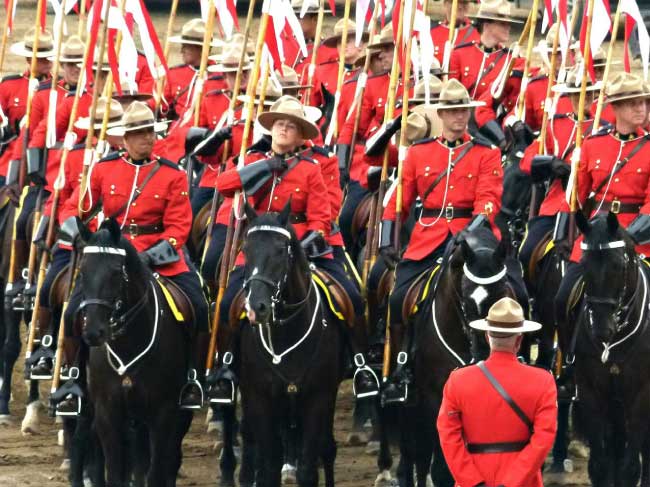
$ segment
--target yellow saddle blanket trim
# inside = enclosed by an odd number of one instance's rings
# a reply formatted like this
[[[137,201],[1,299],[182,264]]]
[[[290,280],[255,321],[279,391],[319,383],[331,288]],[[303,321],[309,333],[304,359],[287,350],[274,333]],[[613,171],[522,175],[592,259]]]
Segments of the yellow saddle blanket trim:
[[[434,276],[435,276],[440,269],[441,265],[439,264],[434,267],[432,271],[430,271],[430,275],[428,278],[423,290],[421,297],[418,299],[411,312],[410,315],[414,315],[419,310],[418,305],[425,300],[428,295],[430,291],[430,286]]]
[[[547,255],[554,247],[554,241],[552,238],[547,244],[545,248],[543,253],[543,257]]]
[[[312,278],[317,285],[322,291],[327,301],[329,307],[333,314],[341,321],[345,321],[345,317],[343,315],[336,307],[329,290],[325,283],[314,273],[312,273]]]
[[[169,291],[158,277],[156,280],[162,292],[165,297],[175,319],[180,322],[184,322],[185,321],[184,317],[178,308],[177,305]]]

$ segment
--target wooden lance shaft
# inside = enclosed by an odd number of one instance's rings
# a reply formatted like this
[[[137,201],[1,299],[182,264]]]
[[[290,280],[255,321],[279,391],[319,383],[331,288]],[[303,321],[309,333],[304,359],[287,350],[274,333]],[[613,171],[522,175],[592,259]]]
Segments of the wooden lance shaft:
[[[535,38],[535,35],[538,18],[538,14],[539,0],[534,0],[532,9],[530,14],[531,16],[531,23],[529,31],[524,68],[521,87],[517,102],[517,110],[516,112],[518,120],[523,120],[525,107],[525,94],[528,83],[532,56]]]
[[[240,93],[242,81],[244,64],[246,63],[247,55],[246,48],[250,36],[250,32],[255,6],[255,0],[250,0],[243,36],[243,42],[238,67],[230,100],[227,115],[226,126],[232,126],[234,122],[234,114],[237,103],[237,98]],[[208,225],[201,260],[201,266],[203,266],[212,239],[212,235],[216,213],[222,199],[215,186],[213,194],[209,214]],[[231,150],[231,140],[229,139],[223,143],[221,157],[220,172],[225,169]]]
[[[320,0],[317,18],[317,22],[313,46],[310,61],[308,68],[307,87],[304,92],[303,97],[303,102],[305,106],[309,105],[312,90],[313,80],[317,62],[317,50],[321,41],[324,13],[325,0]]]
[[[532,10],[528,16],[526,22],[518,40],[511,48],[511,53],[513,53],[507,65],[503,67],[504,75],[497,78],[500,82],[493,91],[492,95],[495,100],[500,100],[503,94],[505,88],[506,82],[511,75],[516,61],[515,55],[518,50],[518,46],[520,46],[528,36],[531,29],[531,24],[533,13]]]
[[[13,11],[14,5],[15,0],[8,0],[7,9],[8,15],[6,16],[2,35],[2,39],[0,45],[0,79],[3,71],[5,55],[6,53],[6,47],[9,40],[10,20],[11,12]]]
[[[209,3],[208,15],[205,28],[205,33],[203,41],[202,54],[196,86],[196,102],[193,107],[194,111],[194,126],[198,126],[200,117],[200,108],[204,91],[204,86],[208,62],[211,46],[214,27],[215,15],[215,3],[211,0]]]
[[[450,59],[452,50],[455,43],[456,35],[456,30],[458,6],[458,0],[452,0],[452,5],[449,23],[449,34],[447,42],[445,44],[443,54],[443,64],[442,69],[445,74],[443,76],[443,81],[446,82],[448,78],[448,73]]]
[[[219,275],[218,291],[216,300],[206,367],[206,377],[211,372],[217,351],[217,336],[220,323],[219,312],[224,293],[227,286],[231,268],[235,261],[233,254],[236,255],[241,227],[239,213],[239,207],[241,192],[237,191],[233,198],[233,206],[229,219],[226,236],[226,244],[224,248]],[[246,114],[244,121],[242,140],[237,167],[242,168],[244,164],[251,127],[254,108],[255,91],[260,73],[260,65],[266,32],[269,20],[268,8],[264,8],[264,12],[262,16],[258,33],[254,63],[247,89],[247,102],[245,106]],[[266,4],[271,0],[265,0]]]
[[[592,133],[596,133],[598,131],[604,105],[605,90],[609,81],[614,48],[619,27],[621,14],[621,1],[619,1],[617,7],[613,23],[610,43],[609,43],[605,67],[602,82],[602,87],[599,94],[596,111],[592,127]]]
[[[168,60],[171,43],[169,42],[173,32],[179,0],[173,0],[169,16],[166,34],[165,43],[163,50],[164,58]],[[155,99],[155,106],[154,113],[158,113],[160,109],[160,105],[163,97],[166,79],[165,74],[158,79],[156,86]]]

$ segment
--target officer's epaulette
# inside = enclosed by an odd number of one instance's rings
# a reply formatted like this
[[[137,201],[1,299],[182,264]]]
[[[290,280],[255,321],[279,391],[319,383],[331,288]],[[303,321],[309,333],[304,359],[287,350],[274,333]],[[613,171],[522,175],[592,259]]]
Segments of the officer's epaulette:
[[[411,146],[422,144],[435,141],[438,138],[436,137],[430,137],[426,138],[418,139],[411,143]]]
[[[349,78],[344,80],[343,85],[357,82],[360,74],[360,71],[357,71],[353,76]]]
[[[514,70],[513,68],[511,75],[512,77],[517,78],[523,78],[523,71],[519,70]]]
[[[10,74],[5,76],[0,79],[0,83],[2,82],[19,79],[23,77],[23,74],[17,73],[13,74]]]
[[[586,138],[590,138],[597,137],[607,135],[611,133],[613,129],[613,125],[607,125],[602,127],[601,127],[597,132],[590,135]]]
[[[169,167],[176,170],[180,170],[180,168],[177,164],[172,161],[162,157],[156,156],[156,160],[162,165]]]
[[[315,164],[318,164],[318,161],[312,158],[299,154],[298,156],[300,160],[301,160]]]
[[[476,41],[472,40],[472,41],[465,42],[457,45],[457,46],[454,47],[454,49],[464,48],[470,46],[472,46],[476,44]]]
[[[99,163],[112,161],[120,159],[124,154],[125,156],[125,151],[119,150],[111,152],[97,162]]]
[[[37,90],[38,91],[48,90],[51,89],[52,83],[51,79],[48,80],[40,83],[39,84]]]
[[[385,70],[369,76],[368,75],[368,79],[371,79],[380,77],[384,76],[389,73],[389,70]]]
[[[480,135],[479,135],[472,137],[472,142],[476,145],[478,145],[490,148],[496,148],[496,146],[490,141],[486,138]]]
[[[313,152],[327,157],[331,157],[332,153],[325,148],[317,145],[313,145],[311,148]]]

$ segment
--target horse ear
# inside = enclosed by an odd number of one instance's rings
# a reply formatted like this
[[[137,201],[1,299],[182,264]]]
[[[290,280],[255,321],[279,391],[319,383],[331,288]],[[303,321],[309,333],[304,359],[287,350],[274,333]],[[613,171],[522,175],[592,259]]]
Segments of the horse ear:
[[[279,214],[278,218],[281,225],[286,227],[289,220],[289,218],[291,210],[291,204],[292,196],[290,196],[289,199]]]
[[[82,219],[77,216],[75,218],[78,231],[79,239],[84,243],[88,242],[92,235],[92,233]]]
[[[244,208],[245,214],[249,222],[249,223],[256,219],[258,216],[253,207],[249,204],[247,200],[245,200],[244,203]]]
[[[473,253],[468,243],[463,239],[460,240],[460,245],[463,258],[463,261],[467,263],[468,262],[473,259]]]
[[[109,218],[106,222],[105,228],[108,230],[115,245],[119,244],[121,237],[122,232],[120,227],[115,218]]]
[[[583,235],[588,235],[591,230],[591,227],[587,219],[581,211],[579,210],[575,212],[575,218],[576,224],[578,228]]]
[[[607,216],[607,225],[608,231],[610,235],[615,235],[619,227],[619,222],[617,217],[616,214],[610,211]]]

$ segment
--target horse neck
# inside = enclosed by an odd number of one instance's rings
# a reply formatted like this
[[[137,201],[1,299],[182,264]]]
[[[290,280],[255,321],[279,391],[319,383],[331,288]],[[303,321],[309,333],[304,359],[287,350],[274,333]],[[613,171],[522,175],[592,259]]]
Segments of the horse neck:
[[[470,358],[470,346],[469,341],[464,329],[464,317],[460,302],[461,292],[460,288],[462,272],[462,267],[449,265],[443,271],[439,285],[434,298],[436,301],[436,323],[445,340],[453,349],[456,353],[466,358]]]

